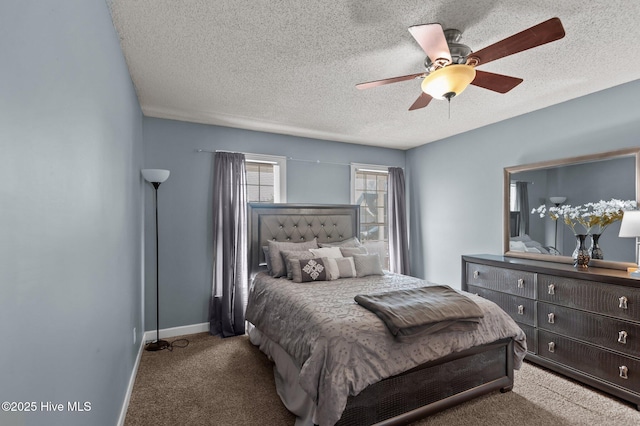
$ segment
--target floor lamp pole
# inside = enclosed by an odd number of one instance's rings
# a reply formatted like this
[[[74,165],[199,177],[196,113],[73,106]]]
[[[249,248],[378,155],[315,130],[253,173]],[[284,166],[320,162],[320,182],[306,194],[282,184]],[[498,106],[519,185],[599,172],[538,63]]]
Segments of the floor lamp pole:
[[[559,216],[555,221],[555,225],[554,244],[554,248],[557,252],[561,252],[559,251],[557,241],[558,243],[558,220],[560,220]],[[550,197],[550,201],[554,204],[556,208],[560,208],[559,207],[562,203],[566,201],[566,197]]]
[[[169,343],[165,340],[161,340],[159,336],[159,248],[158,215],[158,188],[163,181],[168,177],[170,171],[148,169],[143,171],[143,176],[154,186],[155,216],[156,251],[156,341],[148,344],[145,349],[148,351],[157,351],[165,349],[169,347]]]

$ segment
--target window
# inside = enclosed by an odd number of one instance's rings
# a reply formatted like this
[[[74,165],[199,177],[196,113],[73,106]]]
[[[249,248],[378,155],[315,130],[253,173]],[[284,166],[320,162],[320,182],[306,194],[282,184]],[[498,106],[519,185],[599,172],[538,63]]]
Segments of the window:
[[[254,154],[245,154],[245,162],[247,177],[247,202],[282,203],[286,202],[286,157]]]
[[[360,206],[360,224],[359,237],[362,243],[366,246],[369,253],[379,253],[383,267],[389,269],[387,201],[388,168],[384,166],[357,164],[351,164],[352,182],[352,202]]]
[[[509,198],[510,206],[510,211],[515,212],[520,210],[517,206],[517,187],[515,182],[511,182],[510,185],[510,194]]]

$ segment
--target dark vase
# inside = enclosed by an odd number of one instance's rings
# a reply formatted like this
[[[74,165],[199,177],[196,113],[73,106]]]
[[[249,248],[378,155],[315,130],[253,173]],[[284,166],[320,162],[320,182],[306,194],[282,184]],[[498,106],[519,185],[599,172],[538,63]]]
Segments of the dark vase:
[[[587,248],[585,244],[586,236],[585,234],[576,234],[576,248],[573,253],[574,267],[579,268],[588,268],[588,264],[590,260],[589,250]]]
[[[591,234],[591,241],[592,239],[590,250],[589,248],[590,255],[592,259],[598,259],[602,260],[604,259],[603,254],[603,252],[599,245],[599,239],[601,235],[602,234]]]

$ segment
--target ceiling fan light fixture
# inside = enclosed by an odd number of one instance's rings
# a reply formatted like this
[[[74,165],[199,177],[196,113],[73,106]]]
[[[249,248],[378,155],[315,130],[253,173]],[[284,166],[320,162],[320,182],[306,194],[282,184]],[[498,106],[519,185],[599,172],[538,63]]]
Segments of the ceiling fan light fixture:
[[[476,72],[473,66],[461,64],[451,65],[436,70],[425,77],[421,85],[422,91],[427,94],[436,99],[442,100],[446,99],[450,100],[454,96],[458,95],[463,92],[466,88],[475,78]]]

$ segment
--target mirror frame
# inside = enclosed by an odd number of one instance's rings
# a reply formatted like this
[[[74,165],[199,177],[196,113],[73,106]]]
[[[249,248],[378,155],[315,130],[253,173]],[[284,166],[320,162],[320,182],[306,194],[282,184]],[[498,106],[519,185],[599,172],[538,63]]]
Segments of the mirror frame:
[[[533,163],[509,167],[504,168],[503,205],[503,252],[505,256],[541,260],[551,262],[573,264],[573,260],[571,256],[556,256],[544,254],[516,252],[509,250],[510,232],[510,191],[511,175],[515,173],[562,166],[567,165],[574,165],[609,159],[613,159],[623,157],[635,157],[635,187],[636,201],[640,202],[640,148],[630,148],[596,154]],[[630,267],[639,267],[635,263],[611,261],[592,259],[589,266],[616,269],[620,269],[625,270]]]

